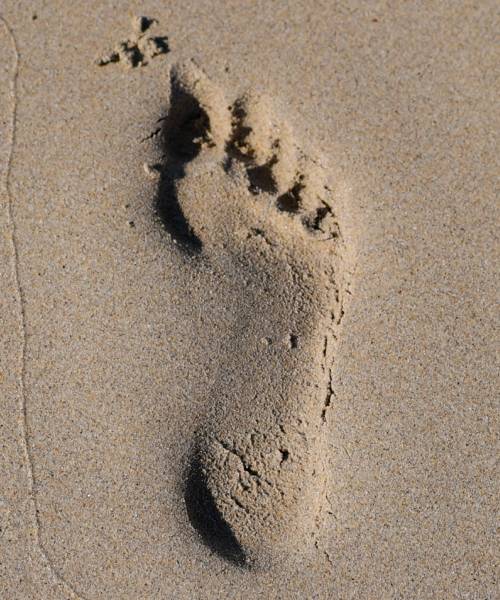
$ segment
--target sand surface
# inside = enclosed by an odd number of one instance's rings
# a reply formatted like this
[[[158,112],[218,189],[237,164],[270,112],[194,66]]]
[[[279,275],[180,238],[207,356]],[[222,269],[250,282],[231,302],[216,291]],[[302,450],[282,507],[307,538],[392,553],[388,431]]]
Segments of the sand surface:
[[[0,6],[0,550],[0,596],[2,600],[245,598],[380,598],[493,599],[498,597],[498,366],[495,350],[498,334],[498,202],[495,195],[498,171],[498,53],[493,43],[499,17],[494,2],[275,2],[211,1],[81,2],[3,0]],[[308,157],[298,172],[311,175],[310,158],[322,157],[322,176],[333,180],[332,197],[341,230],[338,246],[306,241],[295,216],[270,211],[269,230],[247,239],[245,198],[260,198],[242,187],[248,165],[242,160],[237,174],[221,169],[230,152],[224,124],[213,128],[216,142],[188,164],[179,192],[191,224],[203,243],[203,260],[188,256],[157,214],[161,127],[170,105],[172,67],[194,60],[217,92],[201,94],[213,125],[217,121],[219,93],[232,102],[250,92],[273,98],[280,134]],[[323,406],[300,401],[305,385],[321,388],[323,372],[331,373],[332,396],[309,454],[321,461],[321,484],[307,484],[296,503],[284,486],[284,512],[270,506],[278,534],[288,528],[274,550],[285,559],[253,568],[230,561],[202,538],[187,508],[186,475],[196,438],[213,421],[213,431],[239,435],[256,413],[272,433],[272,419],[316,414]],[[325,336],[336,343],[319,363],[326,299],[323,272],[330,264],[345,301],[342,323]],[[250,506],[250,527],[228,512],[227,519],[248,548],[268,544],[259,503]],[[209,448],[203,456],[224,511],[228,481]],[[290,357],[273,342],[299,331],[297,352]],[[157,19],[146,32],[130,19],[137,14]],[[298,272],[298,295],[282,273]],[[277,162],[285,172],[291,158],[285,152]],[[298,502],[317,490],[321,499]],[[269,403],[249,405],[260,393]]]

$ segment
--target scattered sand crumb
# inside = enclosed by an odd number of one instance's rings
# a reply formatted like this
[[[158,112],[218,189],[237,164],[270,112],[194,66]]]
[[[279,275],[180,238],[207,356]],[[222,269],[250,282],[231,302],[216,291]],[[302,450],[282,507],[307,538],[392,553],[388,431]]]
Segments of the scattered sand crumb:
[[[169,51],[168,40],[167,36],[145,35],[152,27],[158,25],[158,20],[144,16],[134,16],[132,19],[132,27],[133,33],[131,37],[120,42],[111,50],[96,60],[96,65],[103,66],[113,63],[121,62],[126,66],[131,68],[147,65],[150,60],[159,55],[165,54]]]
[[[156,165],[151,165],[147,163],[143,163],[143,168],[146,175],[152,179],[156,179],[158,178],[160,174],[158,169]]]

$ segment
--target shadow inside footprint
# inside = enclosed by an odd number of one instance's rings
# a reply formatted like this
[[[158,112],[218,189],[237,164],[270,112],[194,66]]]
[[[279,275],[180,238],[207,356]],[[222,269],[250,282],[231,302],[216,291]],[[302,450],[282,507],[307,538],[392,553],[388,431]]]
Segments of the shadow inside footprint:
[[[176,189],[176,182],[185,176],[185,166],[199,154],[203,146],[211,146],[210,125],[210,119],[195,97],[184,89],[174,74],[171,79],[171,93],[170,106],[167,116],[162,119],[161,138],[162,150],[167,162],[161,165],[159,182],[156,201],[156,207],[159,215],[165,227],[176,241],[180,243],[186,250],[196,253],[200,253],[202,245],[201,241],[192,230],[183,212],[178,199]]]
[[[238,566],[243,567],[247,565],[247,558],[229,525],[222,517],[216,506],[214,499],[208,487],[199,462],[196,458],[190,466],[187,478],[185,492],[185,501],[188,517],[193,527],[197,530],[205,544],[227,560]]]
[[[195,234],[189,224],[183,212],[178,200],[175,182],[184,176],[184,171],[181,167],[174,171],[172,167],[163,166],[161,170],[156,199],[156,210],[165,228],[170,234],[174,240],[178,242],[185,250],[194,254],[198,254],[202,248],[201,240]]]

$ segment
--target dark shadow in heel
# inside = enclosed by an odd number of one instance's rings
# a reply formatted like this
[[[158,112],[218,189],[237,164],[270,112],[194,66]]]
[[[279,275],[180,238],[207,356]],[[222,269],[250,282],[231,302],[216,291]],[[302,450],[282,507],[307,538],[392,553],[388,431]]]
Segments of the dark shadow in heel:
[[[194,459],[189,468],[186,481],[186,485],[184,497],[188,516],[192,525],[197,531],[206,545],[227,560],[240,567],[247,567],[247,558],[230,527],[220,514],[216,506],[214,499],[207,486],[205,477],[200,466],[198,459]]]

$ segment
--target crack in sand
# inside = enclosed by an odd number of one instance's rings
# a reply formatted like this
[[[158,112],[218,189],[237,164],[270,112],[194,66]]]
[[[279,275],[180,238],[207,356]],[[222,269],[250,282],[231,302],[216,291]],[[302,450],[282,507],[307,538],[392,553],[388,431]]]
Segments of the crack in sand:
[[[12,272],[17,292],[17,302],[19,306],[19,325],[21,333],[20,370],[19,384],[20,388],[20,407],[23,448],[28,473],[29,485],[29,496],[31,500],[37,545],[48,568],[56,582],[66,587],[72,597],[78,600],[87,600],[84,596],[78,593],[59,571],[50,557],[41,540],[41,525],[35,489],[36,483],[34,472],[34,461],[29,443],[29,427],[27,407],[26,384],[26,357],[27,341],[25,303],[25,299],[20,277],[18,244],[17,239],[17,226],[14,218],[13,203],[13,196],[11,186],[11,175],[14,151],[16,141],[18,98],[17,94],[20,58],[17,41],[12,28],[4,17],[0,15],[0,20],[10,39],[14,55],[13,75],[11,79],[10,92],[12,99],[12,107],[10,123],[10,134],[6,173],[4,182],[7,199],[7,214],[10,233],[9,237],[12,250]]]
[[[232,454],[240,460],[243,470],[251,476],[257,479],[266,483],[272,487],[273,483],[267,478],[263,475],[259,473],[256,469],[252,468],[244,458],[244,456],[238,452],[235,448],[224,442],[218,439],[215,440],[228,452]]]

